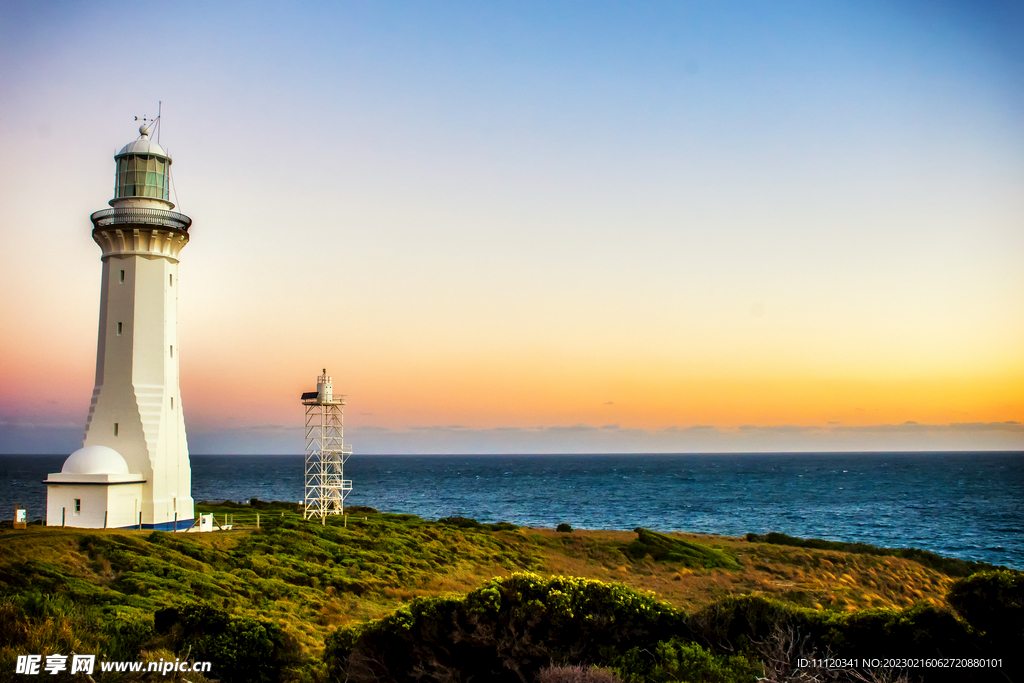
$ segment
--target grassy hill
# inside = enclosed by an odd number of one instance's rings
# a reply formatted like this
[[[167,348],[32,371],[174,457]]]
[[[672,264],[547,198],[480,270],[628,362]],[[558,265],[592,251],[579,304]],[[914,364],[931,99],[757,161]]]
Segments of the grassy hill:
[[[265,680],[327,680],[332,675],[324,660],[325,644],[338,627],[356,628],[407,608],[412,601],[436,598],[461,600],[493,579],[528,572],[539,577],[574,576],[653,596],[668,609],[690,614],[739,596],[756,596],[825,616],[920,607],[948,611],[947,595],[956,580],[986,567],[962,562],[942,563],[929,554],[904,556],[868,546],[836,549],[785,537],[743,539],[650,531],[570,531],[518,528],[509,524],[484,525],[460,517],[433,521],[357,508],[346,520],[335,518],[322,525],[303,521],[290,504],[204,506],[231,531],[191,534],[128,530],[99,531],[38,527],[0,533],[0,634],[0,677],[13,670],[16,654],[94,652],[113,658],[173,658],[213,647],[209,639],[224,631],[254,629],[278,663]],[[97,680],[149,680],[122,675]],[[197,604],[208,610],[198,617],[192,608]],[[198,683],[203,677],[190,674],[188,680]]]

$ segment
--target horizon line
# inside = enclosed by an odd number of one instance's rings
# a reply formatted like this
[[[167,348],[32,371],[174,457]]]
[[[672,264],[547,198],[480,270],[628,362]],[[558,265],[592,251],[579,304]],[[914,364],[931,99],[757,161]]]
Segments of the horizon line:
[[[953,453],[1024,454],[1024,450],[1002,449],[957,449],[939,450],[883,449],[881,450],[838,450],[832,451],[816,450],[768,451],[644,451],[622,452],[555,452],[535,453],[519,452],[497,453],[483,453],[479,452],[463,453],[353,453],[358,457],[438,457],[461,456],[497,457],[510,456],[601,456],[717,455],[797,455],[814,454],[818,455],[881,454],[946,454]],[[306,453],[190,453],[188,457],[304,457]],[[0,456],[33,457],[66,457],[69,453],[0,453]]]

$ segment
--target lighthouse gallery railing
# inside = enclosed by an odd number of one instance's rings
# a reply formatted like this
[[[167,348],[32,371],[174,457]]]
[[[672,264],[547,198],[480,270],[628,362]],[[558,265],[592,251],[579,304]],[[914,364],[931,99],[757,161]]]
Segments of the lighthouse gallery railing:
[[[112,208],[95,212],[89,216],[95,228],[103,228],[118,225],[154,225],[187,232],[193,220],[186,215],[175,212],[157,209],[145,208]]]

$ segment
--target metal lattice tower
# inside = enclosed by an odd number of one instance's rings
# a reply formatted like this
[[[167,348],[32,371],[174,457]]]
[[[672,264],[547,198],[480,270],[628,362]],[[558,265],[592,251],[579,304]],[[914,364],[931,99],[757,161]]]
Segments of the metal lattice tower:
[[[301,399],[306,409],[305,487],[304,510],[304,519],[319,518],[324,524],[327,515],[344,514],[344,500],[352,488],[352,481],[344,479],[344,464],[352,453],[351,446],[345,445],[343,432],[344,424],[343,408],[345,404],[345,396],[333,397],[332,380],[324,368],[323,374],[318,377],[317,391],[303,393]]]

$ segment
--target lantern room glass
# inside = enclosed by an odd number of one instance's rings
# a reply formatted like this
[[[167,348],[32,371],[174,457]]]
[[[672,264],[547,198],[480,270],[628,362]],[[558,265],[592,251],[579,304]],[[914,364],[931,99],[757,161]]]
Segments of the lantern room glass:
[[[154,155],[140,154],[128,154],[116,158],[116,171],[115,198],[130,197],[147,197],[165,200],[169,200],[169,186],[168,177],[170,161],[166,158]]]

